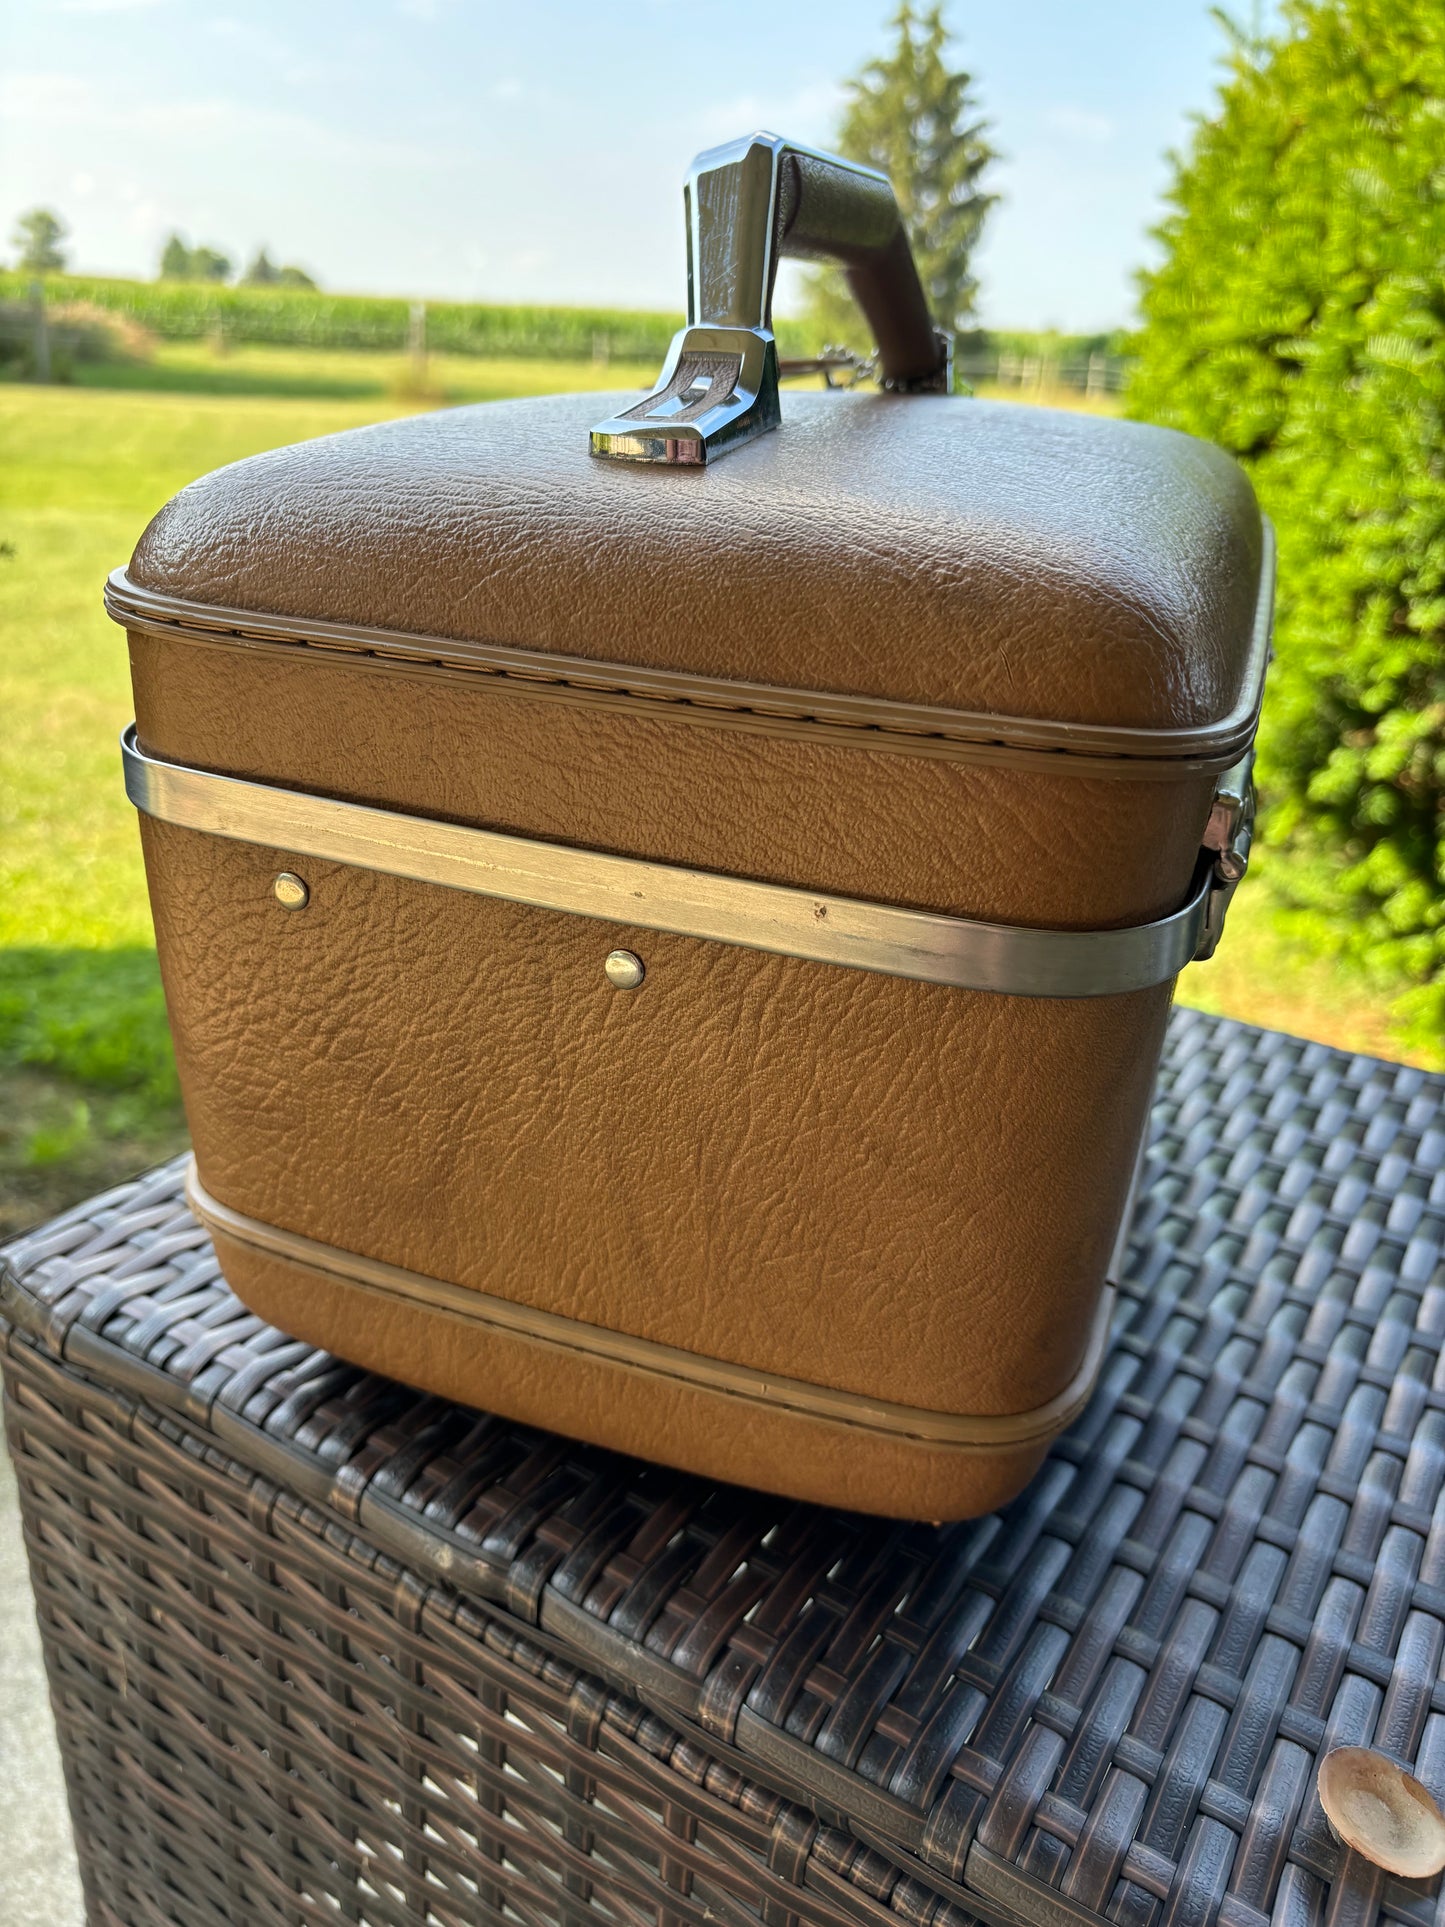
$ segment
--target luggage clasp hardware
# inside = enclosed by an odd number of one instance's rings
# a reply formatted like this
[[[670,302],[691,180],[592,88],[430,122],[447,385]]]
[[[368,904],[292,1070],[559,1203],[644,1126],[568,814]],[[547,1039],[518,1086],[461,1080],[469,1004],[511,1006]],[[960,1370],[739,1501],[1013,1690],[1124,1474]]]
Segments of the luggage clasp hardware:
[[[1232,897],[1247,871],[1255,817],[1255,795],[1252,777],[1254,754],[1253,747],[1239,762],[1220,776],[1203,840],[1204,852],[1213,854],[1206,911],[1194,960],[1205,961],[1215,953]]]
[[[780,425],[779,383],[781,370],[772,325],[772,297],[779,258],[838,260],[877,340],[876,378],[886,393],[949,393],[952,389],[952,338],[934,327],[892,186],[882,173],[769,134],[760,133],[697,156],[684,189],[688,269],[687,325],[675,336],[656,387],[642,401],[590,430],[591,453],[612,459],[696,468]],[[835,350],[813,363],[833,387],[831,370],[844,364]]]

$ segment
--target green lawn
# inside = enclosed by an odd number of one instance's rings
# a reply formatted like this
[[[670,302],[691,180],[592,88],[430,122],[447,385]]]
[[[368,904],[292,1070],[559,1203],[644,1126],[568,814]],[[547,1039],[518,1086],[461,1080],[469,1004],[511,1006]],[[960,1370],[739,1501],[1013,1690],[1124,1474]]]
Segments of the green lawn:
[[[162,349],[144,390],[132,368],[70,388],[0,387],[0,697],[6,726],[0,760],[0,1235],[161,1156],[183,1141],[133,817],[122,795],[116,739],[130,712],[123,637],[100,611],[103,576],[127,556],[147,519],[181,484],[214,467],[270,447],[404,412],[419,405],[397,395],[397,357],[247,348],[219,358],[203,346]],[[1221,957],[1185,974],[1185,1000],[1349,1046],[1393,1054],[1387,1014],[1378,997],[1312,956],[1263,888],[1242,891]],[[429,375],[454,399],[641,383],[652,371],[587,363],[486,363],[434,358]]]
[[[157,393],[369,402],[366,419],[449,403],[467,403],[570,390],[650,386],[657,368],[630,363],[487,360],[461,355],[428,355],[419,371],[406,355],[358,351],[238,345],[219,352],[207,342],[160,342],[148,360],[127,364],[79,364],[73,376],[78,387]]]

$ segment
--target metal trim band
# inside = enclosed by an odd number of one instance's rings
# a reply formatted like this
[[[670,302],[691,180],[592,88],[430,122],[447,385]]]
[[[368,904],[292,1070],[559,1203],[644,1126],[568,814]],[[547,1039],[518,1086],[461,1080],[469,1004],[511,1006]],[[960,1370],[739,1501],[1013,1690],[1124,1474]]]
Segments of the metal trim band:
[[[138,810],[168,823],[233,840],[574,915],[957,988],[1019,996],[1074,999],[1127,993],[1167,982],[1195,955],[1207,918],[1213,874],[1204,868],[1183,908],[1156,922],[1121,929],[1065,931],[996,924],[820,893],[504,834],[228,777],[151,757],[138,747],[133,725],[121,736],[126,792]]]
[[[1103,1288],[1083,1358],[1072,1378],[1054,1397],[1034,1408],[1011,1414],[960,1414],[920,1408],[751,1368],[586,1322],[413,1271],[276,1227],[227,1207],[205,1191],[192,1158],[187,1168],[186,1202],[207,1230],[261,1254],[336,1276],[350,1286],[425,1307],[502,1335],[584,1355],[591,1360],[731,1397],[900,1438],[947,1446],[957,1450],[990,1452],[1051,1437],[1076,1416],[1091,1394],[1109,1334],[1115,1293],[1111,1285]]]

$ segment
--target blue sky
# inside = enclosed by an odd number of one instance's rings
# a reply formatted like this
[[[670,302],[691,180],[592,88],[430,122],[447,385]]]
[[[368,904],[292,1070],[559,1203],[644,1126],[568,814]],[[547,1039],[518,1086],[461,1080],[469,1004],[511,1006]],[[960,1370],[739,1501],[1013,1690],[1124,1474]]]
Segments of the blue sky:
[[[306,264],[327,287],[461,298],[680,307],[683,299],[680,184],[692,152],[759,126],[826,146],[840,110],[840,80],[885,43],[890,0],[835,0],[816,5],[635,0],[588,5],[575,0],[297,0],[205,5],[202,0],[7,0],[0,35],[0,235],[25,206],[50,204],[70,223],[74,265],[90,271],[150,275],[169,229],[243,257],[265,242],[276,257]],[[993,183],[1004,196],[979,257],[983,319],[989,326],[1102,328],[1130,318],[1134,281],[1167,176],[1165,151],[1187,139],[1190,114],[1210,105],[1224,38],[1200,0],[955,0],[947,12],[1004,160]]]

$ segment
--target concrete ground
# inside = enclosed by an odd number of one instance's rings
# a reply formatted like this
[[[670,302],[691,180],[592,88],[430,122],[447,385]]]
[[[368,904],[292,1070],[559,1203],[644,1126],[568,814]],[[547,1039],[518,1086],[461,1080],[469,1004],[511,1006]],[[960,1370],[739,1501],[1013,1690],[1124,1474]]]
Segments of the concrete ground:
[[[0,1922],[6,1927],[84,1927],[84,1910],[21,1537],[15,1479],[8,1455],[0,1443]]]

